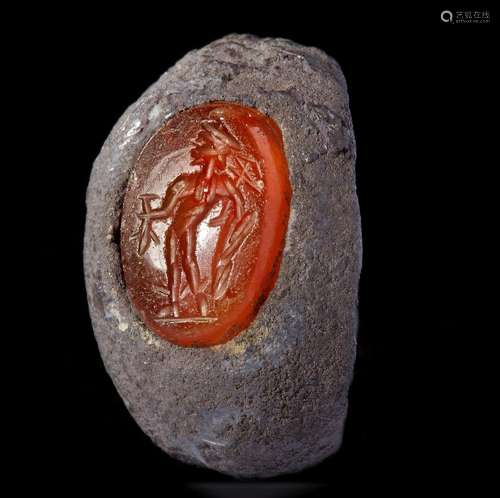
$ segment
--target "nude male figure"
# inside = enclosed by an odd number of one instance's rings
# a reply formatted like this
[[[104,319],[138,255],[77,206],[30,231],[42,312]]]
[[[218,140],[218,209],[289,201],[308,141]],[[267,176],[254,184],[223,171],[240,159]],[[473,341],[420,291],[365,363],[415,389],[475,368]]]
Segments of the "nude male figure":
[[[221,214],[209,221],[209,226],[213,227],[220,226],[221,230],[213,258],[210,295],[214,299],[220,299],[227,289],[232,264],[230,260],[252,228],[256,221],[256,214],[245,211],[244,199],[239,187],[242,177],[235,184],[233,180],[234,176],[227,167],[226,157],[237,152],[242,147],[228,134],[208,122],[203,124],[203,134],[209,134],[210,140],[194,141],[197,146],[191,163],[200,167],[198,172],[181,174],[167,189],[160,208],[156,209],[149,209],[149,200],[156,196],[144,195],[143,213],[137,215],[142,221],[139,254],[145,254],[151,239],[159,241],[152,228],[152,221],[172,218],[172,222],[167,230],[165,238],[165,257],[167,269],[167,277],[171,300],[171,312],[174,318],[180,317],[180,299],[181,271],[184,271],[190,289],[195,299],[201,317],[207,317],[210,308],[206,292],[201,289],[200,272],[196,254],[196,239],[198,227],[217,203],[222,202]],[[259,191],[258,185],[253,187]]]

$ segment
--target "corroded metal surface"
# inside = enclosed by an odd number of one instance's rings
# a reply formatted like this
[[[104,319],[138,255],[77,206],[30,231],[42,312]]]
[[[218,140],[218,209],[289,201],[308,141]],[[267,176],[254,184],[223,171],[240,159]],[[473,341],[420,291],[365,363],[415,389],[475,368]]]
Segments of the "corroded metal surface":
[[[345,81],[337,63],[318,49],[303,47],[287,40],[231,35],[190,53],[169,70],[129,108],[115,126],[94,165],[87,196],[88,213],[85,240],[85,270],[90,309],[96,338],[106,367],[132,416],[153,441],[168,453],[184,461],[242,477],[263,477],[297,471],[315,464],[337,450],[341,442],[356,348],[357,292],[361,263],[361,230],[354,175],[355,147]],[[120,264],[119,227],[124,193],[133,165],[145,144],[168,118],[192,106],[218,100],[238,102],[255,108],[271,117],[282,131],[292,190],[291,212],[280,270],[275,286],[248,329],[225,344],[203,348],[180,347],[156,337],[137,316],[126,293]]]

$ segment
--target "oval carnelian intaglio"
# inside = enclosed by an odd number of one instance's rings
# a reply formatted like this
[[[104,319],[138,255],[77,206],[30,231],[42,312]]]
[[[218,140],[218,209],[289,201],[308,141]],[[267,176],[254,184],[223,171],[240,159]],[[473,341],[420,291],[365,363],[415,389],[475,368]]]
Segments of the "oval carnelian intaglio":
[[[209,346],[224,343],[248,327],[276,282],[289,216],[291,190],[281,132],[275,121],[253,108],[229,102],[213,102],[185,110],[166,121],[144,146],[131,173],[123,204],[121,228],[121,255],[123,272],[128,293],[133,306],[148,327],[162,338],[181,346]]]

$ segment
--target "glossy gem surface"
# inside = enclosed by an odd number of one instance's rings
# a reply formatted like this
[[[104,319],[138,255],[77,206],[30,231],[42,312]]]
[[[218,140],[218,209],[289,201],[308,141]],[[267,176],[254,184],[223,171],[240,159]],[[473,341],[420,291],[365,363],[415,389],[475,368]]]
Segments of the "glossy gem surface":
[[[291,191],[280,129],[274,121],[254,108],[226,102],[213,102],[182,111],[164,123],[143,148],[130,175],[123,206],[121,228],[121,252],[123,275],[132,304],[147,326],[162,338],[182,346],[202,347],[224,343],[249,326],[274,285],[277,276],[288,223]]]

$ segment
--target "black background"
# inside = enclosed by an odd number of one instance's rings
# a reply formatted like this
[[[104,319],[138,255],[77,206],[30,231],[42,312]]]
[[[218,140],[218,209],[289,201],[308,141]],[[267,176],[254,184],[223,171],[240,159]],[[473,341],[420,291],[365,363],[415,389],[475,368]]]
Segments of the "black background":
[[[45,12],[29,35],[38,81],[25,96],[38,99],[45,121],[32,117],[33,126],[45,139],[48,151],[38,163],[35,186],[51,216],[39,219],[32,232],[40,243],[36,246],[45,285],[37,299],[46,313],[58,312],[45,331],[41,330],[44,365],[36,375],[43,379],[41,409],[31,416],[45,441],[26,450],[26,467],[40,471],[37,482],[72,492],[87,486],[95,488],[155,490],[166,496],[324,496],[361,487],[391,489],[405,494],[415,488],[432,491],[458,485],[462,489],[473,479],[475,490],[489,471],[480,446],[489,444],[481,430],[492,394],[485,382],[492,377],[493,364],[488,355],[492,326],[481,326],[487,306],[481,295],[482,285],[478,277],[490,274],[487,238],[493,227],[486,216],[492,211],[491,172],[498,162],[489,151],[492,122],[493,32],[496,27],[496,12],[490,9],[490,25],[449,25],[440,20],[441,7],[339,9],[332,3],[331,8],[289,3],[271,10],[271,5],[187,5],[185,10],[137,5],[106,12],[76,8],[72,11]],[[85,192],[93,160],[116,120],[161,74],[187,52],[231,32],[283,37],[322,49],[339,61],[348,83],[357,147],[357,179],[363,226],[364,257],[360,291],[359,347],[343,448],[318,466],[298,474],[259,482],[244,482],[177,462],[155,447],[132,420],[104,370],[90,324],[83,279],[82,252],[85,211]]]

